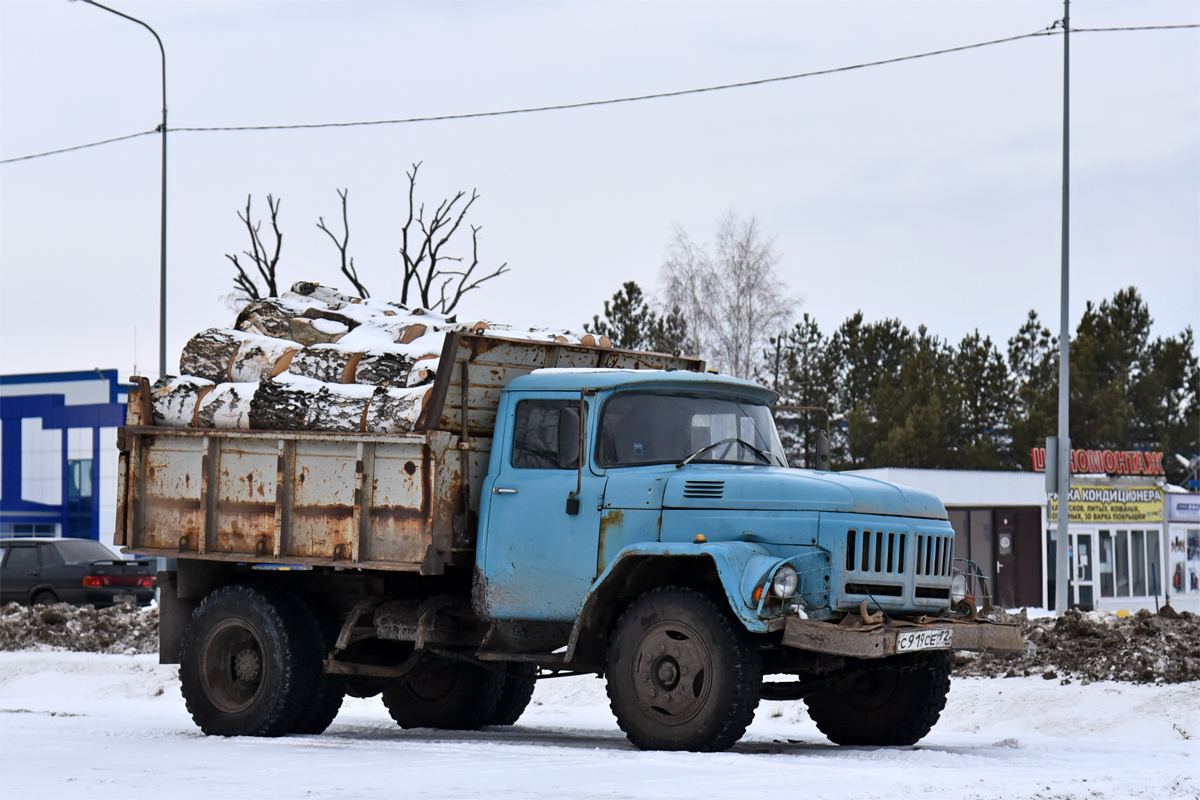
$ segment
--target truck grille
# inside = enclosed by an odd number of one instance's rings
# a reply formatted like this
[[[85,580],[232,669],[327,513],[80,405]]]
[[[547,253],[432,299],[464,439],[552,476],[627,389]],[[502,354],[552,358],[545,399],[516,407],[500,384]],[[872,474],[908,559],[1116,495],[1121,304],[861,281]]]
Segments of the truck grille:
[[[913,564],[917,576],[949,577],[951,570],[953,542],[953,536],[918,533],[914,536],[906,532],[852,529],[847,531],[846,546],[846,571],[851,572],[882,574],[903,574],[908,564]],[[910,555],[906,546],[915,537],[915,552]]]
[[[723,497],[724,481],[696,480],[690,480],[685,482],[683,495],[686,498],[696,498],[719,499]]]

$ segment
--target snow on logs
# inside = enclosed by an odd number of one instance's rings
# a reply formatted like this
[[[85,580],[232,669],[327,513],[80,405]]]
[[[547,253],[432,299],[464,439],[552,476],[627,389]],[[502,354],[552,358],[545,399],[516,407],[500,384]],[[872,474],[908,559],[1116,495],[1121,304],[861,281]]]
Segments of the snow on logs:
[[[498,335],[611,347],[608,337],[531,329],[527,333],[483,322],[463,323],[424,309],[408,309],[398,304],[355,298],[315,283],[301,281],[279,296],[252,301],[241,310],[232,328],[212,328],[195,335],[182,350],[179,377],[167,376],[154,383],[151,394],[155,424],[164,426],[272,430],[317,430],[343,432],[410,433],[432,389],[446,331],[476,333],[492,330]]]

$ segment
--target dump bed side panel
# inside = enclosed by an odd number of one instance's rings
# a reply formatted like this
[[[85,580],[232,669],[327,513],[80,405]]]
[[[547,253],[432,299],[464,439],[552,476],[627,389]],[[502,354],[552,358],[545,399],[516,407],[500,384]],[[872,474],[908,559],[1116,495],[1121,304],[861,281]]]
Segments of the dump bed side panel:
[[[131,426],[121,429],[122,467],[128,471],[120,485],[118,543],[141,555],[196,557],[252,563],[285,563],[438,572],[446,562],[470,562],[474,514],[463,513],[468,503],[475,513],[491,440],[473,438],[468,449],[459,449],[457,437],[437,430],[425,436],[173,429]],[[470,475],[465,492],[462,479],[464,463]]]

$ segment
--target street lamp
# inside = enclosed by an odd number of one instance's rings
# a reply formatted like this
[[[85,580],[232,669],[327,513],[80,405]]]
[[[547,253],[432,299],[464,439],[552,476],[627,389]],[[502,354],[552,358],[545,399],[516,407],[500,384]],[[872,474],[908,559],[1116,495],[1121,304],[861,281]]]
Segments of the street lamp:
[[[159,377],[166,375],[166,313],[167,309],[166,290],[167,267],[167,121],[165,49],[159,36],[149,25],[140,20],[92,0],[81,0],[85,2],[136,23],[150,31],[158,44],[162,58],[162,122],[158,129],[162,133],[161,198],[160,266],[159,352]]]

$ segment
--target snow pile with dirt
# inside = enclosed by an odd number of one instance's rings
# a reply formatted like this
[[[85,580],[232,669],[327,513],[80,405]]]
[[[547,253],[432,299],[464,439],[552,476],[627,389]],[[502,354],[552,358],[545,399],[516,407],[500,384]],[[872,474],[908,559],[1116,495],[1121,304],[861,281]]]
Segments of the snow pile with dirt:
[[[961,653],[954,655],[954,674],[960,676],[995,677],[1040,676],[1048,680],[1058,679],[1065,684],[1076,678],[1085,684],[1102,680],[1138,683],[1180,683],[1200,680],[1200,616],[1187,612],[1178,613],[1165,607],[1158,615],[1144,609],[1130,616],[1120,617],[1110,613],[1069,611],[1061,616],[1030,619],[1024,610],[1014,615],[998,610],[992,613],[994,620],[1019,625],[1027,642],[1026,653],[1019,656]]]
[[[9,602],[0,608],[0,650],[26,650],[52,648],[86,652],[131,655],[158,652],[158,608],[139,608],[121,605],[100,609],[89,606],[75,606],[63,603],[30,607]]]

